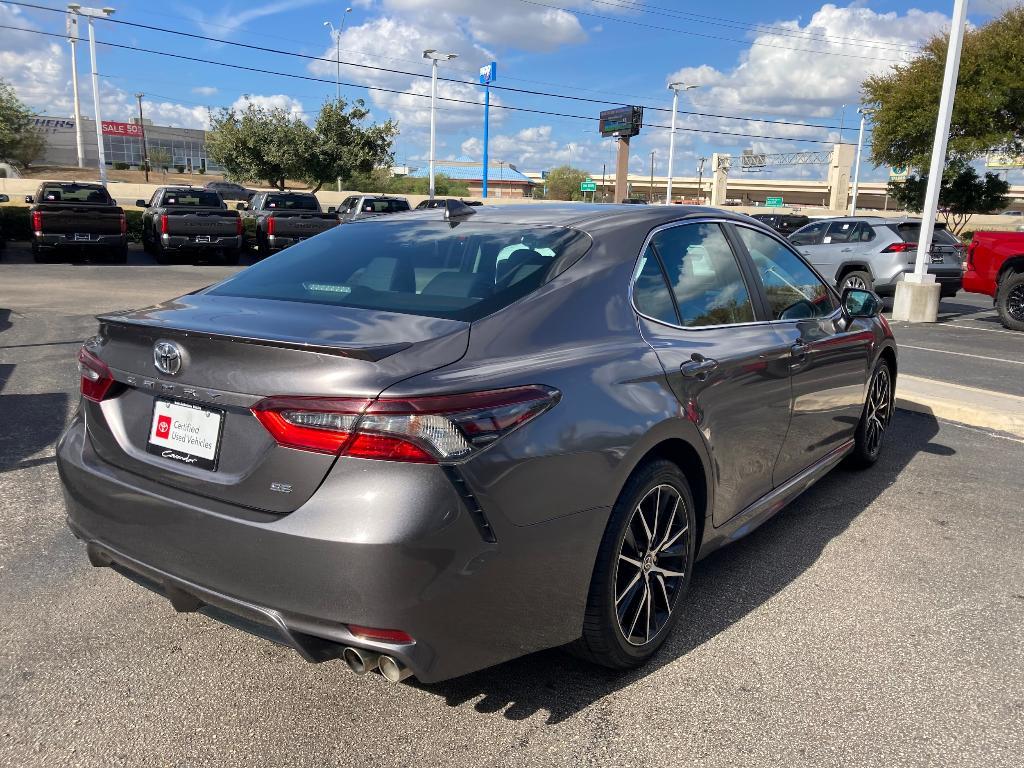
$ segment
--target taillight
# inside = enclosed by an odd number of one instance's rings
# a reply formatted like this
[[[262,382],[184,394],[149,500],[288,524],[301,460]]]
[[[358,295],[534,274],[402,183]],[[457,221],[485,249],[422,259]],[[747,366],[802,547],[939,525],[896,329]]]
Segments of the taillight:
[[[267,235],[274,235],[276,231],[276,222],[272,215],[267,220],[266,231]]]
[[[916,249],[918,245],[917,243],[907,242],[894,242],[881,251],[884,253],[897,253],[910,251]]]
[[[127,234],[127,225],[126,216],[123,212],[120,215],[120,233],[123,235]]]
[[[242,236],[244,229],[244,224],[242,218],[239,216],[236,220],[236,236]]]
[[[31,215],[32,230],[37,233],[41,233],[42,229],[42,223],[43,217],[41,211],[33,211]]]
[[[973,261],[974,253],[978,246],[978,241],[973,238],[967,249],[966,268],[969,269],[973,269],[974,265]]]
[[[160,216],[160,230],[161,234],[169,234],[169,224],[168,215],[164,214]]]
[[[560,394],[551,388],[535,385],[498,390],[407,399],[385,398],[371,401],[351,398],[271,397],[256,404],[251,410],[279,444],[297,449],[362,458],[421,463],[448,463],[464,460],[536,417],[558,402]]]
[[[365,639],[400,644],[410,644],[414,642],[412,637],[407,633],[400,630],[390,629],[383,629],[373,628],[349,624],[348,629],[356,636]]]
[[[115,381],[111,372],[107,365],[83,346],[78,357],[81,380],[80,387],[82,396],[91,401],[100,402],[106,397]]]

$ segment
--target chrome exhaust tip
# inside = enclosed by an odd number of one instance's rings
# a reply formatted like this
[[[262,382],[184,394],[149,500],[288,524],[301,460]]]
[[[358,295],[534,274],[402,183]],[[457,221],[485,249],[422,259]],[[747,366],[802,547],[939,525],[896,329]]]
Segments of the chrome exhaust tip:
[[[342,653],[342,658],[351,670],[355,673],[361,675],[376,669],[381,658],[380,654],[370,651],[353,647],[346,647]]]
[[[385,655],[379,656],[379,670],[387,681],[394,683],[401,682],[412,675],[412,670],[407,667],[395,658]]]

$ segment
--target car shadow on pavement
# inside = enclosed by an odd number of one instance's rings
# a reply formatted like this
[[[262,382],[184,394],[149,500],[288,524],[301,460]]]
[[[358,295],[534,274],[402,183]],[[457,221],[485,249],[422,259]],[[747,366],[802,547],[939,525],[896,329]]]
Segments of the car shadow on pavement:
[[[461,706],[476,698],[475,709],[482,713],[501,713],[510,720],[526,719],[541,711],[548,711],[547,724],[557,724],[612,693],[660,670],[730,627],[782,591],[816,562],[827,545],[841,533],[888,488],[898,481],[901,472],[919,452],[951,456],[953,449],[932,442],[940,427],[933,416],[897,411],[880,461],[869,470],[859,472],[839,467],[751,535],[705,558],[697,566],[679,623],[658,654],[643,668],[627,672],[615,672],[583,662],[558,649],[540,652],[459,678],[429,685],[414,683],[424,691],[444,698],[449,706]]]
[[[66,422],[69,398],[67,393],[59,392],[40,394],[3,394],[4,389],[15,367],[13,364],[0,364],[0,426],[0,472],[4,472],[53,461],[53,446],[63,430]],[[44,449],[48,451],[46,456],[27,460]]]

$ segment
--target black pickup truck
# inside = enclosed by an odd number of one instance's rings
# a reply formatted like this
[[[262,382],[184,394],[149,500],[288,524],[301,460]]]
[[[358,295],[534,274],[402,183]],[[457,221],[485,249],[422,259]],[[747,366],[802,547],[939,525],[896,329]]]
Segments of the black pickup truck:
[[[243,249],[243,223],[237,211],[228,210],[218,193],[190,187],[159,187],[149,201],[139,200],[135,203],[144,209],[142,235],[144,249],[155,256],[157,263],[167,264],[187,258],[192,262],[212,256],[219,257],[224,264],[234,265],[238,263]]]
[[[327,213],[322,212],[319,202],[313,193],[295,192],[258,192],[246,203],[239,203],[237,207],[245,212],[243,216],[252,222],[252,239],[249,243],[260,259],[296,243],[339,225],[339,218],[332,206]]]
[[[44,262],[59,253],[66,252],[78,255],[101,256],[116,263],[125,263],[127,259],[127,224],[124,212],[111,197],[103,185],[95,183],[46,181],[40,184],[35,195],[27,195],[24,200],[31,205],[29,213],[32,236],[32,253],[35,261]]]

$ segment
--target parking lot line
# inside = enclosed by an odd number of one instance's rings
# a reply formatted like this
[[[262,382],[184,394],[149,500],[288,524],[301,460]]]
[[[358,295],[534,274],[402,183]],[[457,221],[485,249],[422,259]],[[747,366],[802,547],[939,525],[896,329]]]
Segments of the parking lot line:
[[[936,323],[936,327],[944,327],[960,328],[979,331],[992,332],[1015,335],[1020,335],[1020,331],[1016,331],[988,328],[983,328],[955,323],[949,322],[944,323]]]
[[[992,361],[1018,365],[1024,365],[1024,361],[978,355],[967,353],[916,346],[902,343],[898,345],[902,349],[912,349],[965,357]]]

